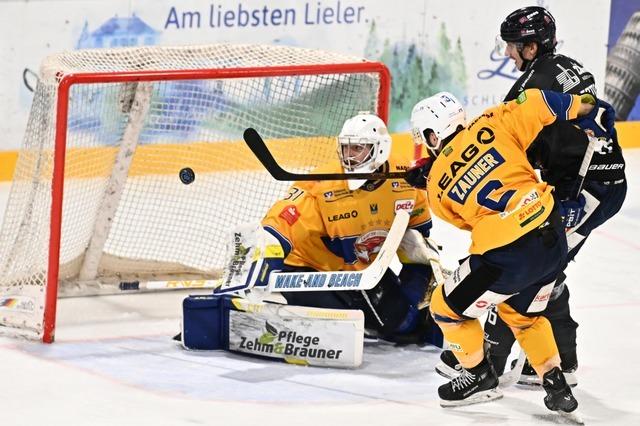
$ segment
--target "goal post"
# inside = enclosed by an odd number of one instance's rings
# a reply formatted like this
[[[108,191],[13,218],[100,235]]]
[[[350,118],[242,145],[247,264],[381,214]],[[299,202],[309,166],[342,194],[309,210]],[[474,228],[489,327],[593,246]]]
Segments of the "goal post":
[[[0,333],[36,338],[49,342],[54,341],[57,298],[69,288],[82,293],[85,285],[112,285],[131,280],[216,279],[224,261],[223,249],[230,229],[240,223],[259,219],[274,201],[286,195],[287,182],[274,182],[242,142],[242,133],[246,127],[258,128],[282,163],[296,170],[309,170],[336,158],[335,137],[346,119],[363,110],[375,111],[385,122],[388,118],[390,75],[384,64],[325,51],[280,46],[242,45],[194,46],[83,50],[55,55],[44,59],[0,234]],[[193,178],[181,180],[184,169],[193,170]]]

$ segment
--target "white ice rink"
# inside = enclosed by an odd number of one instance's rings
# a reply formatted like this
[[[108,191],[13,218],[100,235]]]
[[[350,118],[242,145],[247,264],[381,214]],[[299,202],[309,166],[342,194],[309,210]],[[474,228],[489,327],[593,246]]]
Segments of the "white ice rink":
[[[334,370],[290,365],[247,358],[224,352],[186,352],[169,339],[178,331],[180,302],[184,294],[172,293],[61,299],[58,306],[57,342],[52,345],[0,337],[0,425],[285,425],[442,425],[489,424],[496,425],[563,424],[567,422],[543,407],[544,392],[511,387],[500,401],[445,410],[438,405],[437,387],[445,381],[433,371],[440,351],[434,347],[366,346],[364,366],[356,370]],[[587,425],[640,425],[640,252],[640,149],[625,151],[630,188],[623,211],[595,232],[569,269],[567,281],[571,290],[571,309],[579,324],[579,386],[574,390]],[[436,221],[433,235],[444,247],[446,264],[452,267],[466,252],[469,235]],[[8,187],[0,186],[0,207],[4,210]]]

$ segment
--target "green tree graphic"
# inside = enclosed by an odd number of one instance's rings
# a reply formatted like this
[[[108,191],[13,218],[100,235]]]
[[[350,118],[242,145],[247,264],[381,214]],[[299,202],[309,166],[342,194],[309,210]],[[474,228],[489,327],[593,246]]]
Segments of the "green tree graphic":
[[[389,127],[390,131],[406,131],[409,127],[409,122],[411,110],[417,101],[441,91],[448,91],[460,97],[466,92],[467,80],[464,54],[459,36],[453,44],[447,33],[446,25],[442,22],[439,27],[435,38],[435,46],[421,48],[414,42],[399,41],[391,42],[387,37],[381,42],[377,32],[376,22],[372,21],[369,32],[364,54],[369,59],[378,60],[386,64],[392,74],[391,105]]]

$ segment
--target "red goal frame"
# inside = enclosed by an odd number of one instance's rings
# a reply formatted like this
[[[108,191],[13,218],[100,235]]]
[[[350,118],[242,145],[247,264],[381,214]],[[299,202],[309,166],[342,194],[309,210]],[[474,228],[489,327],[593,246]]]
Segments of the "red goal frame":
[[[232,68],[162,71],[136,71],[68,74],[60,77],[57,92],[55,146],[52,186],[49,247],[42,341],[46,343],[54,342],[58,289],[59,264],[64,186],[64,174],[66,147],[69,94],[72,86],[77,84],[180,80],[252,78],[305,75],[372,73],[379,75],[379,81],[377,114],[386,124],[388,120],[391,85],[391,76],[387,66],[380,62],[362,62],[337,64],[240,68]]]

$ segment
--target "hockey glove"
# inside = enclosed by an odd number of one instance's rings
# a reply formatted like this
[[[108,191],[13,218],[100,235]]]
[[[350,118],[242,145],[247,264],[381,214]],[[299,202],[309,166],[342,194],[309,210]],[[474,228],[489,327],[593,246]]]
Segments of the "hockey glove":
[[[579,224],[583,217],[585,213],[584,206],[585,208],[586,201],[585,197],[580,193],[577,200],[570,199],[561,201],[560,204],[560,212],[563,219],[563,223],[565,228],[572,228]]]
[[[431,168],[434,160],[430,157],[424,157],[417,160],[411,168],[406,172],[405,181],[415,188],[420,189],[426,189],[427,177]]]
[[[615,126],[615,109],[608,103],[599,99],[598,99],[593,109],[589,114],[579,118],[575,121],[583,130],[591,130],[596,138],[600,138],[611,139],[615,142],[617,142],[617,136]]]

